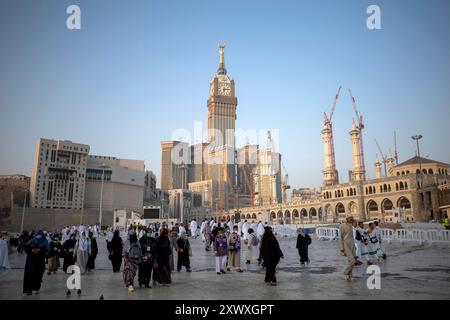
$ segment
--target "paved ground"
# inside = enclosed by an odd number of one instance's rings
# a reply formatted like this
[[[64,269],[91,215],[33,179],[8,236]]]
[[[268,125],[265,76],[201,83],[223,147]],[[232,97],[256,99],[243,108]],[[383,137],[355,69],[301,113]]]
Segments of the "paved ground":
[[[65,297],[67,276],[60,271],[55,275],[45,276],[40,294],[27,297],[22,296],[22,284],[25,256],[14,252],[10,256],[12,270],[0,270],[0,299],[31,299],[35,300],[54,299],[98,299],[102,294],[105,299],[184,299],[192,300],[213,299],[269,299],[397,299],[450,299],[450,247],[424,246],[408,244],[398,244],[386,245],[388,259],[380,264],[381,270],[381,290],[369,290],[366,284],[367,276],[365,266],[357,267],[354,272],[355,280],[350,283],[344,281],[342,271],[345,265],[345,258],[338,255],[337,242],[319,241],[313,239],[313,243],[310,247],[311,266],[301,267],[298,261],[294,238],[284,238],[279,240],[286,258],[279,263],[277,277],[279,282],[277,287],[264,285],[264,271],[255,264],[248,266],[244,265],[245,273],[232,272],[218,277],[214,270],[214,259],[211,252],[205,252],[200,240],[191,240],[194,255],[191,259],[193,273],[179,272],[172,273],[173,284],[169,287],[158,287],[150,289],[138,288],[132,293],[128,293],[124,286],[121,273],[113,274],[106,252],[106,243],[99,239],[100,252],[96,262],[97,271],[82,276],[82,295]]]

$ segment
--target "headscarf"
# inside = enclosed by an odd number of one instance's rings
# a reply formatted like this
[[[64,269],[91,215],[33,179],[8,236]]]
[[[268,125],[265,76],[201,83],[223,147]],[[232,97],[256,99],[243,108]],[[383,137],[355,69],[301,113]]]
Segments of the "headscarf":
[[[303,228],[298,228],[297,231],[298,234],[303,236],[304,238],[305,236],[305,232]]]
[[[122,245],[122,239],[121,239],[119,230],[115,230],[114,234],[111,241],[111,245],[114,247],[121,247]]]
[[[44,235],[44,233],[42,230],[38,230],[34,236],[28,243],[29,245],[41,248],[45,248],[48,252],[50,250],[48,241]]]

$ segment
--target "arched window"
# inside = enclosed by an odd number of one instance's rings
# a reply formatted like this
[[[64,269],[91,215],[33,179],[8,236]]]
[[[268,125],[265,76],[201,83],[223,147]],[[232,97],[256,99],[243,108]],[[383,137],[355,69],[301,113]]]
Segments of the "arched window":
[[[411,204],[409,200],[407,198],[403,197],[401,197],[398,201],[398,208],[410,209],[411,208]]]
[[[255,213],[252,214],[252,219],[256,219],[257,218]]]
[[[317,216],[317,212],[315,208],[311,208],[309,212],[311,214],[309,215],[313,217]]]
[[[398,173],[395,175],[400,176],[400,172],[396,172]]]
[[[357,195],[356,191],[356,187],[354,190],[354,195],[356,196]]]
[[[336,190],[335,192],[335,198],[337,198],[338,197],[337,192]]]
[[[347,191],[347,197],[350,195],[349,192],[348,188],[346,191]]]
[[[407,182],[405,182],[404,185],[405,190],[409,189],[408,188]]]
[[[378,207],[377,203],[373,200],[370,200],[368,203],[367,208],[369,213],[372,212],[378,212]]]
[[[285,214],[285,222],[286,224],[290,224],[291,222],[291,215],[288,209],[287,211],[286,209]]]
[[[407,175],[411,173],[410,172],[408,169],[406,172]]]
[[[387,186],[385,183],[383,186],[383,192],[387,192],[388,188],[387,190]]]
[[[345,213],[345,208],[343,204],[342,203],[338,203],[336,206],[336,214],[341,214]]]
[[[401,175],[405,175],[405,173],[406,172],[402,171]]]
[[[293,223],[297,223],[297,222],[299,218],[299,214],[297,210],[295,208],[293,211]]]
[[[308,216],[308,214],[306,210],[307,209],[302,209],[301,212],[301,216],[306,217]]]
[[[431,168],[428,170],[428,174],[433,174],[433,170]]]
[[[366,186],[365,191],[366,195],[369,194],[368,189]]]
[[[399,186],[397,182],[395,185],[396,189],[397,192],[399,190]]]
[[[421,171],[425,174],[427,174],[427,170],[425,169],[424,169]]]
[[[400,190],[401,190],[405,189],[404,188],[403,182],[400,182],[400,186],[399,184]]]
[[[393,205],[391,200],[387,199],[383,200],[382,204],[382,208],[383,212],[390,211],[393,209]]]

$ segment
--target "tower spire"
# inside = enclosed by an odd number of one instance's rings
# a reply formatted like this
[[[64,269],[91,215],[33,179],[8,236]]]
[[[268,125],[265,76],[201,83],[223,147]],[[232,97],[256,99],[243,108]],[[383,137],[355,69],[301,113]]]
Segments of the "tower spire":
[[[226,46],[225,44],[219,44],[219,52],[220,56],[219,61],[219,67],[217,71],[217,74],[222,75],[226,75],[227,73],[227,69],[226,71],[225,65],[224,50]]]

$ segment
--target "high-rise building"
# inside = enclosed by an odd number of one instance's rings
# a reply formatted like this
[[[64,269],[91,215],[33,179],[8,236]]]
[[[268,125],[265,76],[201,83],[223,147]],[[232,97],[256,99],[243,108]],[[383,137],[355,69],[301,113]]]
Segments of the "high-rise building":
[[[225,67],[224,52],[225,45],[220,45],[220,56],[219,67],[216,74],[210,82],[210,94],[207,102],[208,110],[207,118],[208,142],[217,147],[225,145],[231,145],[234,150],[235,138],[235,124],[237,117],[236,110],[238,102],[235,93],[235,82],[227,75],[227,71]]]
[[[156,176],[152,171],[148,170],[145,172],[144,183],[144,202],[146,202],[150,203],[155,202],[157,198],[156,182]]]
[[[281,203],[282,199],[281,180],[281,153],[273,152],[271,148],[266,149],[260,149],[258,153],[258,162],[256,167],[254,170],[254,175],[255,205],[269,205],[275,203]]]
[[[82,209],[85,195],[85,177],[89,145],[74,143],[70,141],[50,140],[40,138],[36,145],[35,160],[30,184],[31,202],[31,206],[35,208],[76,209]]]
[[[161,141],[161,189],[165,190],[178,189],[187,189],[188,179],[188,172],[190,161],[190,148],[188,143],[177,141]]]

